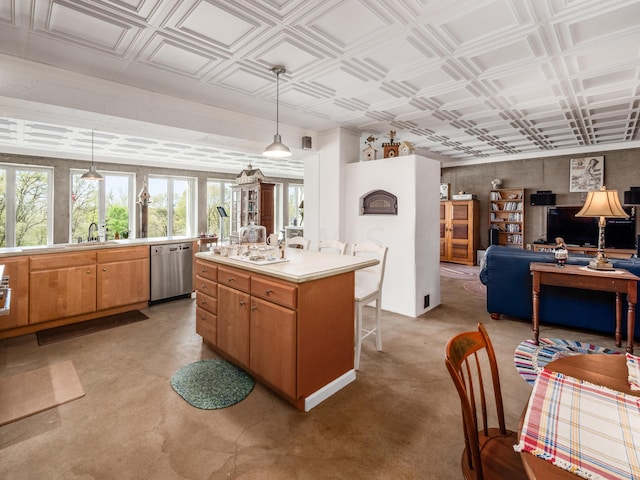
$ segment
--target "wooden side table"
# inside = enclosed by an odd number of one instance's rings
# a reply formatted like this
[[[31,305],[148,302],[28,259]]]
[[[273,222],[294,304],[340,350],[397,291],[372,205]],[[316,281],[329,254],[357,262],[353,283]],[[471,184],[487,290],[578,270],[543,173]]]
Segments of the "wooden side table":
[[[633,340],[635,325],[635,306],[637,302],[637,282],[640,278],[625,269],[617,269],[610,271],[591,270],[585,267],[570,265],[559,267],[552,263],[543,263],[535,262],[530,264],[530,270],[533,276],[532,286],[533,312],[533,330],[535,343],[538,344],[539,336],[539,298],[541,285],[548,285],[610,292],[614,292],[616,296],[616,315],[615,338],[616,346],[621,347],[621,331],[622,301],[621,294],[627,294],[627,342],[626,351],[633,354]]]

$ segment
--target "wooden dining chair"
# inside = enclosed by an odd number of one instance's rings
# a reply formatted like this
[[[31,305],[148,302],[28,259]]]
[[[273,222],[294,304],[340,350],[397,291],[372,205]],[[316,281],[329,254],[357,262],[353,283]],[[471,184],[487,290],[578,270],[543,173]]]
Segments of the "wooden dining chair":
[[[497,479],[512,480],[527,479],[519,453],[514,451],[513,445],[517,444],[517,433],[506,429],[498,369],[494,350],[484,325],[479,322],[477,331],[460,333],[449,340],[446,346],[445,363],[460,397],[462,412],[463,428],[465,443],[461,461],[462,472],[466,480],[486,480]],[[487,423],[487,411],[492,405],[495,409],[498,426],[490,428]],[[483,376],[482,369],[489,370],[490,375]],[[479,429],[479,420],[483,421]],[[485,383],[490,379],[490,384]]]
[[[299,236],[295,236],[297,237],[293,237],[286,239],[285,243],[288,248],[295,248],[309,250],[310,240],[304,238]]]
[[[347,245],[346,243],[336,240],[320,240],[318,251],[322,253],[335,253],[339,254],[344,255],[346,251]]]

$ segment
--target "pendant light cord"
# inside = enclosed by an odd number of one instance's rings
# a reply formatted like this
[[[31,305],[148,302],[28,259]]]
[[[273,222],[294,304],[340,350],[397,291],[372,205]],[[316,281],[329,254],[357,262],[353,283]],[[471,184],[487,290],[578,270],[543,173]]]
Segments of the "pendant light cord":
[[[276,106],[276,134],[279,134],[279,81],[280,71],[276,71],[277,81],[277,87]]]

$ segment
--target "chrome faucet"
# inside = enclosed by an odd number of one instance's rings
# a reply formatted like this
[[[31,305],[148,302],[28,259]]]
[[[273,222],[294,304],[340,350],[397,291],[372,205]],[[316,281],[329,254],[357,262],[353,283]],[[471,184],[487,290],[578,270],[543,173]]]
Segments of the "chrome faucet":
[[[97,223],[93,222],[89,225],[87,241],[97,241],[98,237],[96,236],[96,232],[98,229]]]

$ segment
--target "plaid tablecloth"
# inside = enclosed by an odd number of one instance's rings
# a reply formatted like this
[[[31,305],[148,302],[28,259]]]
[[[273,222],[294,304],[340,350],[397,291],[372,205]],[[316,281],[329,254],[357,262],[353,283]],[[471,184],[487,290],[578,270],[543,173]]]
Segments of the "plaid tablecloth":
[[[538,376],[526,411],[520,442],[514,448],[518,451],[529,452],[584,478],[595,479],[640,479],[640,398],[550,371],[545,368]]]

